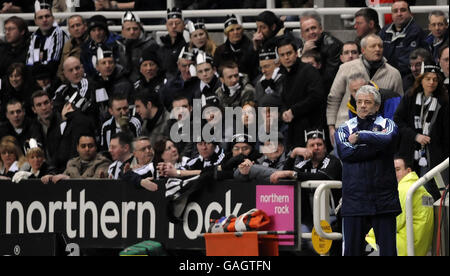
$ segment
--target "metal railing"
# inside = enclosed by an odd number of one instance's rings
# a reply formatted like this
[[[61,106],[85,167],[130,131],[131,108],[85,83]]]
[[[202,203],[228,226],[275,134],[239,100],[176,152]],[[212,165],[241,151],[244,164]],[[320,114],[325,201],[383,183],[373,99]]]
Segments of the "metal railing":
[[[430,181],[434,178],[439,188],[445,187],[443,179],[441,174],[445,169],[449,168],[449,157],[445,161],[431,170],[411,186],[407,193],[405,205],[406,219],[407,246],[407,252],[408,256],[415,256],[414,238],[413,217],[413,197],[416,190]]]
[[[319,236],[325,239],[332,240],[342,240],[342,234],[337,232],[329,233],[325,233],[322,229],[320,221],[328,218],[329,210],[330,210],[328,202],[329,196],[329,191],[332,189],[342,189],[342,181],[322,181],[318,188],[317,187],[314,194],[313,217],[314,227],[316,231]]]
[[[332,181],[318,180],[316,181],[306,181],[298,183],[297,194],[297,215],[300,219],[297,220],[297,244],[300,249],[302,239],[312,240],[312,233],[302,233],[301,230],[301,194],[301,190],[306,188],[315,189],[313,205],[313,218],[314,226],[315,230],[319,236],[325,239],[334,240],[342,240],[342,234],[337,232],[329,233],[325,233],[322,229],[320,222],[321,220],[325,220],[330,223],[330,189],[342,189],[342,181]]]
[[[207,18],[212,18],[217,17],[222,18],[229,14],[234,13],[237,17],[251,16],[255,16],[268,9],[242,9],[230,10],[225,9],[221,10],[189,10],[183,11],[184,18],[194,18],[198,17]],[[279,16],[300,15],[305,12],[310,11],[317,11],[321,16],[330,15],[355,14],[360,8],[343,8],[313,8],[269,9]],[[26,20],[34,20],[34,13],[17,13],[15,14],[0,14],[0,37],[4,37],[4,21],[11,16],[15,15],[23,18]],[[434,10],[442,10],[448,13],[449,5],[443,5],[439,6],[411,6],[412,12],[416,14],[421,13],[428,13]],[[149,19],[153,18],[165,19],[166,15],[166,11],[136,11],[135,13],[142,19]],[[121,19],[124,13],[123,11],[103,11],[100,13],[109,19]],[[145,25],[143,30],[150,31],[166,31],[166,25]],[[56,20],[64,20],[75,13],[65,12],[63,13],[53,13]],[[207,30],[223,30],[223,24],[219,23],[206,24]],[[391,12],[389,7],[378,7],[374,9],[379,13],[380,19],[385,14]],[[77,13],[85,18],[89,18],[101,12],[81,12]],[[244,29],[256,29],[256,22],[248,22],[243,24]],[[285,26],[289,28],[299,28],[299,22],[285,22]],[[121,25],[113,25],[108,28],[114,32],[121,31]],[[30,32],[37,28],[30,25]]]

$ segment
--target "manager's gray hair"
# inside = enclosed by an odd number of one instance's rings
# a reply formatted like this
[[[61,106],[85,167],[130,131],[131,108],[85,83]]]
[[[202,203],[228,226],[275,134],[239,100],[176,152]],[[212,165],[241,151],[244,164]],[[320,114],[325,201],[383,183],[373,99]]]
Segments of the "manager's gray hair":
[[[374,97],[375,102],[377,105],[381,105],[381,95],[378,90],[374,87],[370,85],[364,85],[366,86],[362,86],[357,92],[355,96],[356,100],[358,97],[358,95],[363,94],[372,94]]]

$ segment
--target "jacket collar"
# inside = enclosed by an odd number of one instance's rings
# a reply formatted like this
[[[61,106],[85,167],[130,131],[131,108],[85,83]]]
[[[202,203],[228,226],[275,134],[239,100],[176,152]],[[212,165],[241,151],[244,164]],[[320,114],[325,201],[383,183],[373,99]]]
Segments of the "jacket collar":
[[[408,23],[404,26],[400,32],[397,32],[394,30],[395,24],[393,23],[387,28],[386,33],[388,33],[392,34],[392,37],[391,42],[394,42],[395,40],[403,38],[407,36],[407,31],[414,20],[413,16]]]

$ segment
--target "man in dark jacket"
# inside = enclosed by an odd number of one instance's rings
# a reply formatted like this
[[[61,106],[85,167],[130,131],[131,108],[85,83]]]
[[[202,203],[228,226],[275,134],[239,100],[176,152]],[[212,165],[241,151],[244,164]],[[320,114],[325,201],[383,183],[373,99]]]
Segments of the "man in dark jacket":
[[[12,99],[7,103],[6,108],[6,116],[8,120],[0,125],[0,139],[6,136],[12,136],[16,138],[19,145],[25,154],[24,145],[25,147],[25,142],[31,138],[33,138],[42,143],[42,133],[40,130],[39,126],[35,120],[26,117],[25,111],[24,107],[22,103],[16,99]]]
[[[172,109],[172,104],[173,100],[179,96],[183,96],[189,99],[189,101],[192,105],[192,100],[193,100],[195,91],[197,90],[199,85],[199,79],[191,74],[195,72],[195,58],[194,54],[188,51],[186,51],[184,46],[178,58],[177,65],[178,71],[174,79],[168,81],[161,89],[159,94],[161,101],[165,108],[169,111]]]
[[[269,48],[263,49],[259,52],[259,65],[262,71],[262,75],[258,77],[255,87],[255,101],[259,106],[266,107],[261,103],[269,101],[273,102],[276,106],[281,107],[282,103],[281,99],[281,95],[283,90],[284,75],[280,73],[280,65],[278,56],[277,56],[275,48]]]
[[[128,11],[123,15],[122,22],[122,37],[116,41],[118,46],[119,58],[118,64],[122,65],[123,68],[126,69],[127,76],[131,82],[135,82],[139,76],[140,59],[144,52],[149,51],[156,52],[159,47],[151,35],[149,35],[144,32],[142,24],[138,16],[130,11]]]
[[[288,149],[300,146],[304,148],[305,144],[303,133],[307,129],[318,128],[323,130],[325,122],[326,93],[323,88],[322,81],[319,71],[310,65],[301,62],[297,55],[297,49],[290,39],[284,39],[279,42],[278,47],[278,54],[280,58],[281,65],[281,72],[285,75],[284,88],[282,94],[283,107],[281,109],[282,118],[284,122],[289,124],[288,137]]]
[[[0,56],[0,76],[4,76],[6,74],[8,67],[12,64],[17,62],[21,63],[25,63],[26,58],[28,50],[28,44],[29,36],[28,27],[26,23],[23,19],[16,16],[12,16],[5,21],[5,42],[0,42],[0,53],[2,53]]]
[[[54,107],[57,112],[61,112],[66,103],[70,102],[73,103],[75,109],[79,110],[90,117],[99,127],[100,123],[98,103],[101,102],[105,95],[95,90],[95,85],[92,79],[84,77],[84,69],[78,58],[72,57],[68,57],[64,63],[63,67],[63,71],[65,78],[67,81],[56,90],[54,98]]]
[[[310,12],[302,14],[300,21],[301,31],[302,37],[305,42],[302,51],[303,54],[311,50],[314,50],[320,53],[322,66],[319,70],[323,78],[324,88],[327,93],[328,94],[340,65],[341,65],[340,55],[342,50],[343,44],[340,40],[328,33],[323,31],[321,23],[320,16],[315,12]]]
[[[142,54],[139,61],[139,72],[138,77],[134,83],[134,88],[137,93],[144,89],[147,89],[152,92],[158,93],[164,86],[167,80],[164,72],[162,69],[161,63],[156,53],[155,53],[149,49]]]
[[[347,122],[339,128],[335,135],[336,144],[338,153],[343,163],[342,190],[342,209],[344,241],[344,256],[363,255],[365,248],[365,236],[372,225],[380,249],[380,256],[396,256],[396,216],[401,213],[396,176],[393,162],[398,132],[398,128],[392,120],[377,116],[381,103],[381,95],[373,86],[364,86],[356,93],[357,116]]]
[[[167,9],[167,18],[166,27],[168,31],[168,35],[161,37],[161,41],[162,45],[159,51],[159,57],[164,67],[163,69],[166,71],[167,77],[170,80],[176,76],[177,72],[177,59],[183,47],[187,45],[187,44],[183,36],[184,26],[182,11],[178,8],[175,7],[171,10]]]
[[[44,1],[35,6],[34,22],[39,27],[32,35],[30,39],[30,43],[27,55],[26,65],[31,66],[38,64],[42,64],[46,66],[47,70],[51,72],[52,76],[56,75],[61,58],[64,45],[69,38],[67,34],[54,21],[55,19],[52,13],[50,4]]]
[[[293,41],[297,48],[301,48],[303,44],[301,40],[295,38],[284,26],[284,22],[276,15],[272,11],[266,10],[258,15],[256,19],[257,29],[252,38],[253,46],[254,50],[257,52],[263,48],[272,47],[272,48],[276,46],[278,41],[284,38],[288,38]]]
[[[118,48],[116,41],[121,37],[109,31],[107,23],[107,19],[102,15],[96,15],[91,17],[88,21],[88,29],[89,39],[81,45],[81,52],[80,59],[84,67],[84,70],[87,75],[91,77],[95,75],[95,64],[92,63],[92,58],[97,52],[98,47],[101,45],[105,45],[113,50],[114,54],[117,54]]]
[[[439,10],[435,10],[430,13],[429,18],[429,24],[428,28],[430,32],[426,39],[426,43],[428,44],[429,48],[428,48],[432,54],[434,59],[434,62],[438,63],[439,59],[439,50],[443,45],[448,44],[449,38],[448,25],[448,21],[444,12]]]
[[[112,50],[102,45],[97,50],[97,54],[95,55],[96,63],[96,69],[97,73],[93,79],[95,81],[96,97],[96,101],[99,107],[100,122],[103,122],[110,117],[108,110],[108,100],[118,94],[128,97],[129,101],[132,102],[131,95],[133,92],[133,87],[132,85],[126,76],[126,70],[120,65],[116,63]]]
[[[392,10],[393,23],[384,27],[379,34],[383,41],[384,47],[383,54],[391,65],[400,71],[402,76],[409,74],[409,56],[412,51],[418,48],[427,48],[425,41],[426,34],[415,21],[412,15],[409,5],[406,1],[396,1],[392,6],[391,10]]]

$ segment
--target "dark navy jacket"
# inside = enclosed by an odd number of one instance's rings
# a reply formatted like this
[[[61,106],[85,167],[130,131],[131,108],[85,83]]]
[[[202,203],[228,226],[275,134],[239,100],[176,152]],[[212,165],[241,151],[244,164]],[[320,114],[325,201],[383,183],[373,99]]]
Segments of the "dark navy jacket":
[[[392,120],[381,117],[372,116],[364,120],[357,117],[351,119],[338,129],[335,136],[338,153],[343,163],[342,180],[343,185],[342,194],[342,216],[364,216],[391,213],[399,214],[401,211],[397,187],[397,183],[393,159],[394,159],[395,148],[398,135],[398,129],[396,125]],[[351,134],[359,132],[358,142],[354,145],[347,140]]]
[[[410,73],[410,69],[409,56],[412,51],[418,48],[423,48],[428,49],[428,46],[425,41],[426,35],[419,25],[418,25],[413,18],[403,29],[400,33],[396,34],[393,24],[387,25],[380,31],[379,36],[382,38],[384,46],[383,55],[387,59],[389,64],[399,70],[402,76],[405,76]]]

